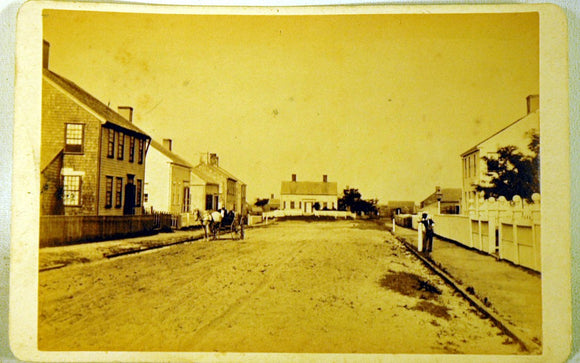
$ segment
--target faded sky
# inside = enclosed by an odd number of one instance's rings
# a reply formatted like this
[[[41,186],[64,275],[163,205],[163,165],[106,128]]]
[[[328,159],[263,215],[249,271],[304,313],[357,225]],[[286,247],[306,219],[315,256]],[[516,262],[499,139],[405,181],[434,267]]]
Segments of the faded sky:
[[[461,162],[459,154],[526,113],[525,96],[539,93],[538,14],[297,16],[221,16],[128,14],[49,11],[44,16],[44,38],[51,43],[50,69],[71,80],[113,108],[122,105],[134,106],[134,122],[156,139],[173,138],[173,150],[196,165],[201,152],[216,152],[220,157],[220,165],[247,183],[249,203],[257,197],[279,196],[281,182],[296,173],[299,180],[322,180],[322,173],[338,183],[339,191],[346,185],[358,188],[366,199],[420,201],[434,191],[434,186],[461,187]]]

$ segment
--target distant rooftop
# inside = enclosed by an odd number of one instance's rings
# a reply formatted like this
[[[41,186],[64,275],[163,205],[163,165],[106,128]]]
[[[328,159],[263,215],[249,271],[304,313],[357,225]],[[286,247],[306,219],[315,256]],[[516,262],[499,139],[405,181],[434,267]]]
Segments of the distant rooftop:
[[[300,181],[283,181],[281,185],[281,194],[284,195],[337,195],[337,182],[322,182]]]

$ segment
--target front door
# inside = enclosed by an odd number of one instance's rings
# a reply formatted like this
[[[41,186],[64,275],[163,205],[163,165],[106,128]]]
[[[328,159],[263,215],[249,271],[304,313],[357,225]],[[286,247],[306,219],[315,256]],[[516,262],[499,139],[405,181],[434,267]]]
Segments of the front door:
[[[123,215],[135,215],[135,206],[136,188],[134,182],[134,175],[130,174],[127,174],[128,181],[125,187],[124,211]]]
[[[306,202],[304,203],[305,209],[306,210],[304,210],[306,214],[311,214],[312,212],[312,202]]]

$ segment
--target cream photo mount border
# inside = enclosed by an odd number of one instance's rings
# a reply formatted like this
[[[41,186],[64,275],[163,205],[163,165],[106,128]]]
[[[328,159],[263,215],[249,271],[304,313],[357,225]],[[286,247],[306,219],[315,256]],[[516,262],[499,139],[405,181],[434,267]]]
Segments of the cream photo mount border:
[[[82,11],[207,15],[321,15],[394,14],[436,14],[509,13],[534,12],[539,13],[540,47],[540,73],[542,157],[541,161],[542,191],[542,236],[550,236],[549,242],[542,245],[542,281],[544,330],[542,355],[509,356],[510,361],[542,362],[566,360],[571,351],[570,218],[570,173],[569,150],[567,30],[566,16],[558,6],[546,4],[482,5],[346,5],[299,7],[246,7],[158,5],[37,1],[29,1],[20,8],[17,25],[15,107],[12,227],[11,243],[9,336],[11,349],[18,359],[26,361],[58,361],[63,362],[108,361],[140,362],[145,361],[210,361],[239,360],[260,362],[265,360],[286,361],[334,361],[338,360],[361,361],[393,360],[400,361],[424,361],[433,360],[486,362],[495,358],[506,360],[506,356],[447,355],[320,354],[288,353],[141,352],[66,352],[38,351],[37,346],[38,280],[38,251],[39,215],[40,172],[39,168],[41,104],[42,24],[42,12],[46,9]]]

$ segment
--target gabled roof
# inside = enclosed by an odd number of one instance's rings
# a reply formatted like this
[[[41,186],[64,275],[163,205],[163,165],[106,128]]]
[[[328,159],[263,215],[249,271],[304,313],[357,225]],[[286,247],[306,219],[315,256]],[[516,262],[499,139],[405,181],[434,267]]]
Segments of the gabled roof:
[[[462,195],[462,188],[441,188],[441,202],[460,202]],[[437,202],[437,193],[433,193],[420,203],[423,205],[429,205],[433,203]]]
[[[201,163],[194,167],[194,169],[206,174],[208,176],[210,176],[212,171],[213,172],[219,174],[229,179],[231,179],[241,184],[241,185],[245,185],[245,183],[235,176],[224,169],[218,166],[212,165],[202,162]],[[218,180],[214,178],[216,177],[210,177],[214,180]],[[203,178],[201,178],[205,180],[207,179]]]
[[[215,169],[223,175],[231,179],[235,180],[239,183],[243,185],[245,185],[245,183],[241,180],[226,170],[218,166],[214,166],[210,165],[210,167]]]
[[[43,67],[43,76],[55,83],[59,87],[73,97],[79,102],[86,106],[106,120],[106,122],[116,126],[150,138],[145,132],[97,99],[79,86],[73,82]]]
[[[537,110],[525,115],[524,117],[520,118],[504,127],[498,131],[487,137],[466,151],[459,156],[463,157],[470,154],[479,149],[479,148],[483,143],[487,141],[506,130],[525,119],[531,114],[538,112]]]
[[[214,184],[219,185],[219,181],[214,177],[199,167],[201,165],[198,165],[192,168],[192,172],[204,181],[209,184]]]
[[[411,208],[415,206],[415,202],[413,201],[388,201],[387,206],[390,208],[407,207],[411,207]]]
[[[184,159],[182,158],[178,155],[169,150],[161,144],[154,140],[151,140],[151,146],[160,152],[167,157],[172,161],[172,163],[189,168],[193,168],[193,165],[188,162]]]
[[[281,194],[284,195],[337,195],[337,182],[318,182],[302,181],[298,182],[290,181],[283,181],[281,185]]]

